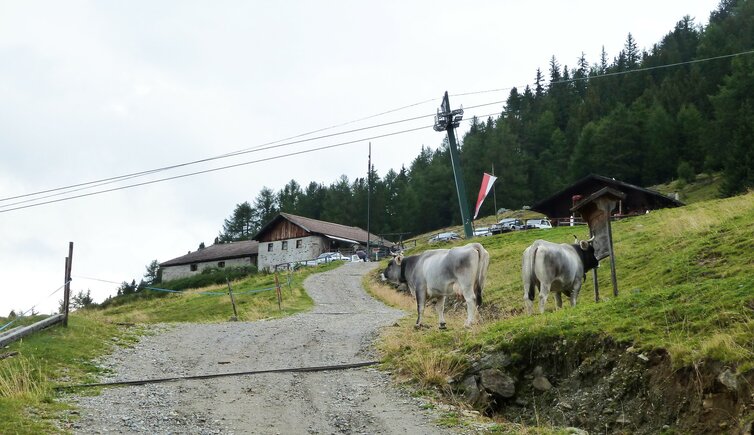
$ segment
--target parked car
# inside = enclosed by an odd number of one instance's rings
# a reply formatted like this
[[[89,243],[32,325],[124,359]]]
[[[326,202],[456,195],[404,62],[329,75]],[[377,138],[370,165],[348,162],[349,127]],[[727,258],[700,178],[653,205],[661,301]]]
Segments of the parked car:
[[[453,232],[443,232],[445,233],[440,233],[430,238],[429,241],[430,243],[443,242],[451,241],[460,239],[460,237],[457,233]]]
[[[524,222],[519,219],[515,218],[503,218],[498,223],[503,232],[508,231],[524,229],[526,228]]]
[[[481,227],[479,228],[474,229],[474,233],[473,231],[475,237],[480,237],[490,236],[493,234],[490,227]]]
[[[552,227],[551,223],[548,219],[544,218],[540,218],[542,219],[530,219],[526,221],[526,223],[527,227],[539,229],[551,229]]]
[[[315,260],[315,263],[318,264],[329,263],[335,261],[350,261],[350,258],[341,254],[338,252],[329,252],[320,254]]]
[[[494,224],[489,227],[489,230],[491,235],[495,235],[505,233],[512,231],[510,227],[504,226],[500,224]]]

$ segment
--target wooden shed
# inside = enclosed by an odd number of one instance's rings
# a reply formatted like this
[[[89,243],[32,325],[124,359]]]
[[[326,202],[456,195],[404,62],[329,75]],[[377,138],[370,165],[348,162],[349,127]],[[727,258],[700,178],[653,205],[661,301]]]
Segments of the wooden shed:
[[[551,220],[554,225],[562,225],[571,219],[571,208],[582,199],[606,187],[625,193],[625,199],[619,202],[614,214],[621,216],[629,216],[643,214],[649,211],[663,208],[683,206],[682,202],[655,191],[596,174],[590,174],[548,198],[540,201],[531,206],[532,210],[543,213]]]

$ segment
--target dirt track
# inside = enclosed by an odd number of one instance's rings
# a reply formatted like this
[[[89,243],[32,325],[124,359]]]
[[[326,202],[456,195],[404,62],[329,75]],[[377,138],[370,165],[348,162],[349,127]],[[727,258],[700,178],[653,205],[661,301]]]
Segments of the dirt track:
[[[197,380],[185,380],[160,384],[103,389],[102,395],[76,398],[80,405],[81,418],[72,429],[78,433],[215,433],[318,434],[342,433],[367,434],[441,434],[451,432],[432,423],[438,416],[435,411],[421,409],[419,401],[391,386],[388,377],[372,367],[346,370],[306,373],[276,373]],[[375,263],[349,263],[335,270],[308,277],[304,286],[315,302],[315,308],[310,312],[278,320],[216,324],[183,324],[168,327],[162,326],[159,333],[145,337],[136,347],[119,350],[101,364],[113,370],[114,375],[103,381],[128,380],[312,366],[323,366],[374,360],[370,344],[379,328],[393,323],[405,313],[385,306],[368,296],[360,286],[361,276],[374,267]]]

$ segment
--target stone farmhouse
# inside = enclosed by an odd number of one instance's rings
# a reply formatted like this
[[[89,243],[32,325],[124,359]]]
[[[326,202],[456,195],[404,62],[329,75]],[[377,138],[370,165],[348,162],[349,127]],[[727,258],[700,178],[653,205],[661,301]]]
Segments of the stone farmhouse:
[[[259,242],[258,270],[273,269],[276,265],[310,261],[325,252],[340,252],[349,256],[356,250],[366,246],[369,238],[369,246],[373,249],[383,249],[394,244],[360,228],[327,222],[285,213],[281,213],[269,222],[252,238]]]
[[[259,243],[253,240],[212,245],[159,264],[163,282],[198,274],[203,270],[210,267],[219,268],[249,266],[257,266],[257,260]]]

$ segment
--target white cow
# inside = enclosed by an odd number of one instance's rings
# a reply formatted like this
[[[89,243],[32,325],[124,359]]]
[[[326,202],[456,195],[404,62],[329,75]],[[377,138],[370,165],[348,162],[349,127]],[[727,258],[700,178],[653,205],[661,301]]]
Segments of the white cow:
[[[463,294],[467,307],[467,319],[464,326],[469,327],[476,319],[478,306],[482,304],[482,293],[489,263],[489,254],[480,243],[471,243],[465,246],[448,249],[429,250],[420,254],[406,257],[400,255],[391,260],[383,273],[384,277],[395,284],[406,283],[416,299],[418,315],[416,327],[420,327],[425,304],[430,299],[436,299],[436,308],[439,318],[440,328],[445,330],[444,309],[445,297],[455,294]]]
[[[522,275],[524,287],[524,297],[527,313],[532,314],[535,287],[539,287],[539,308],[540,314],[544,312],[549,291],[554,291],[558,308],[562,307],[561,291],[570,297],[571,306],[575,306],[578,295],[587,271],[597,267],[599,263],[594,254],[594,248],[592,244],[594,237],[574,244],[558,244],[541,240],[537,240],[523,252]]]

